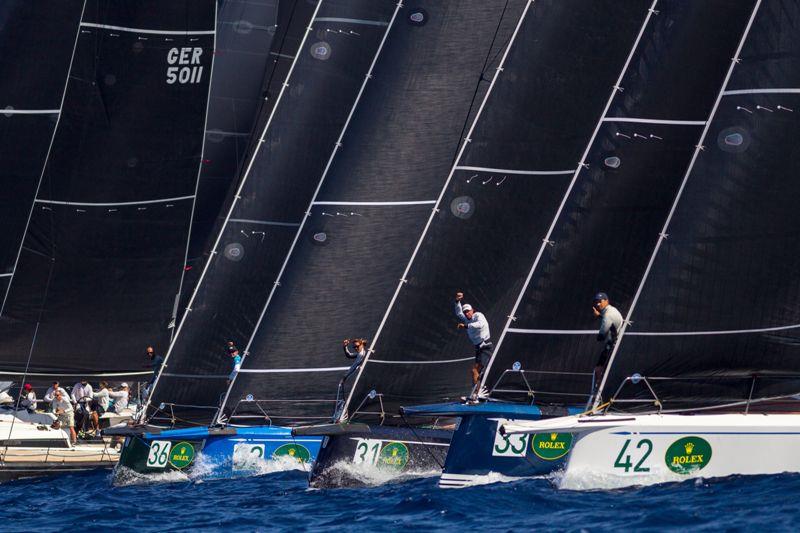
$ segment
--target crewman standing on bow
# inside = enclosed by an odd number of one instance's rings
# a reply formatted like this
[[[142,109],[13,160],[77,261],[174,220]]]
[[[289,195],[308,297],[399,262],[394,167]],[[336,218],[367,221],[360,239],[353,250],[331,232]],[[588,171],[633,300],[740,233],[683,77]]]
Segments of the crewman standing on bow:
[[[604,343],[602,352],[594,370],[594,388],[598,387],[608,361],[616,343],[618,336],[623,324],[623,318],[618,309],[609,304],[608,295],[604,292],[598,292],[594,298],[592,309],[595,317],[600,318],[600,326],[597,337],[597,340]]]
[[[488,322],[483,314],[474,310],[470,304],[462,302],[464,296],[463,292],[457,292],[455,298],[455,313],[460,322],[457,326],[460,329],[466,329],[467,336],[475,348],[475,361],[472,368],[472,379],[473,385],[477,385],[483,372],[488,365],[493,353],[493,345],[490,339],[490,331]]]

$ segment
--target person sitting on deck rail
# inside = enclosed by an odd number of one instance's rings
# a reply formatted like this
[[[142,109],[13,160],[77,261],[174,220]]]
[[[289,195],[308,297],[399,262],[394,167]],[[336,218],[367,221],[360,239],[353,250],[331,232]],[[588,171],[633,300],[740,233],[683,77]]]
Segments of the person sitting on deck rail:
[[[20,406],[26,409],[29,413],[33,413],[36,411],[38,403],[37,402],[37,398],[35,393],[33,390],[32,385],[28,383],[24,385],[20,395]]]
[[[99,385],[99,391],[92,394],[93,401],[93,409],[91,414],[93,433],[98,435],[99,429],[99,417],[109,410],[110,398],[107,382],[101,381]]]
[[[54,393],[53,399],[51,405],[52,410],[57,417],[56,425],[62,429],[68,428],[70,436],[70,441],[72,445],[76,445],[77,437],[74,426],[74,411],[72,405],[63,389],[57,388]]]
[[[337,390],[336,407],[336,411],[334,415],[334,420],[338,419],[342,413],[344,405],[344,387],[346,382],[352,375],[356,373],[363,363],[366,357],[367,353],[366,347],[369,341],[363,338],[357,338],[352,340],[354,352],[350,350],[351,339],[347,339],[343,340],[343,349],[345,356],[349,359],[355,359],[339,382]]]
[[[128,407],[129,397],[129,389],[127,383],[123,382],[120,386],[117,392],[110,388],[108,394],[114,400],[113,411],[118,414]]]
[[[44,396],[43,400],[48,403],[52,403],[55,396],[55,392],[60,390],[62,393],[64,398],[68,400],[69,395],[65,389],[61,387],[58,381],[54,381],[51,387],[49,387]],[[53,410],[51,405],[51,411]]]
[[[609,358],[613,350],[624,321],[622,316],[618,309],[609,304],[608,295],[604,292],[598,292],[594,298],[592,309],[594,316],[600,318],[601,322],[597,337],[597,341],[604,342],[603,349],[594,370],[593,384],[593,388],[598,387]]]
[[[479,384],[481,377],[493,354],[493,345],[490,339],[490,331],[488,322],[483,314],[474,310],[470,304],[462,303],[463,297],[463,292],[457,292],[455,298],[455,314],[460,321],[457,327],[461,329],[465,329],[469,339],[475,347],[475,361],[472,368],[472,381],[475,386]],[[472,400],[487,396],[486,392],[483,388],[480,392],[474,390]]]

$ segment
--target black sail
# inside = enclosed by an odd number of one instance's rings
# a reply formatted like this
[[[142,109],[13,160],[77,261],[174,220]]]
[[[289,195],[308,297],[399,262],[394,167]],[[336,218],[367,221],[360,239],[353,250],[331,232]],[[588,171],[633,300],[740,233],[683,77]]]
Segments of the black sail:
[[[3,163],[0,173],[0,261],[0,311],[20,250],[21,243],[60,109],[74,46],[78,33],[83,0],[76,0],[54,4],[43,1],[18,0],[0,3],[0,111],[0,159]]]
[[[429,229],[389,312],[382,333],[361,375],[350,402],[351,411],[361,406],[361,413],[395,412],[400,405],[454,399],[469,391],[474,348],[456,327],[452,299],[457,290],[465,290],[467,301],[487,316],[495,339],[523,284],[530,264],[570,182],[610,92],[647,13],[648,2],[557,2],[534,2],[521,25],[461,158],[457,162]],[[366,398],[372,389],[382,396],[371,401]]]
[[[800,155],[794,141],[800,129],[797,117],[800,45],[796,38],[800,25],[800,8],[795,2],[762,1],[716,110],[681,194],[674,199],[675,209],[653,254],[653,265],[642,281],[642,288],[612,364],[603,394],[607,398],[615,393],[625,378],[637,372],[647,377],[664,408],[702,407],[800,392],[800,278],[800,225],[796,219],[800,190],[796,175]],[[627,399],[653,399],[641,382],[624,386],[619,397]],[[652,409],[652,400],[638,405]]]
[[[61,112],[0,321],[0,367],[4,372],[59,376],[135,375],[142,370],[142,345],[167,339],[173,298],[180,281],[200,159],[214,40],[214,1],[86,2]]]
[[[214,241],[215,232],[227,212],[228,190],[234,186],[253,144],[251,140],[260,133],[258,122],[259,117],[267,115],[275,99],[273,94],[283,81],[291,61],[290,52],[295,49],[304,31],[314,5],[296,0],[225,0],[218,3],[216,47],[209,99],[205,143],[190,238],[187,247],[187,257],[180,301],[176,299],[175,316],[184,310],[192,293]]]
[[[385,44],[312,208],[278,287],[249,348],[249,352],[226,402],[226,411],[232,422],[264,421],[264,414],[282,423],[328,419],[334,411],[338,382],[349,364],[342,354],[342,338],[373,337],[425,226],[452,165],[467,124],[480,100],[475,94],[484,90],[525,3],[512,1],[505,11],[478,0],[454,2],[422,2],[400,12],[390,29]]]
[[[292,58],[288,75],[260,131],[243,176],[212,252],[167,356],[166,366],[156,385],[148,414],[158,421],[165,416],[158,407],[164,402],[168,417],[201,424],[210,422],[226,389],[232,361],[224,349],[226,341],[234,340],[242,350],[251,336],[262,309],[278,277],[339,134],[345,123],[395,7],[393,2],[321,0],[305,20],[295,19],[302,29],[311,28],[300,43],[302,48],[282,52]]]
[[[587,156],[588,167],[580,171],[537,262],[496,354],[486,383],[518,400],[529,399],[528,390],[533,389],[537,402],[586,402],[592,389],[592,372],[604,347],[596,338],[599,322],[590,309],[595,292],[608,292],[612,303],[624,315],[628,310],[659,234],[694,152],[754,3],[698,2],[661,2],[646,26],[626,72]],[[714,17],[723,11],[728,24],[718,25]],[[509,372],[518,361],[524,373]]]

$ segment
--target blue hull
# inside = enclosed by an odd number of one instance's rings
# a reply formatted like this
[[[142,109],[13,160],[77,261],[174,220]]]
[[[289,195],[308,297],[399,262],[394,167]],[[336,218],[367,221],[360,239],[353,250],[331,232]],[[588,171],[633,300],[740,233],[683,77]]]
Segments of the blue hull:
[[[542,408],[535,406],[495,402],[488,402],[475,405],[453,404],[435,404],[403,409],[407,415],[431,415],[460,417],[461,421],[452,438],[439,485],[444,488],[459,487],[474,484],[545,475],[552,473],[562,467],[572,443],[572,436],[562,434],[532,435],[517,435],[506,438],[497,433],[498,420],[532,420],[581,413],[583,408]]]
[[[238,477],[281,470],[295,469],[309,471],[319,452],[321,437],[292,437],[290,428],[274,427],[227,428],[220,430],[205,428],[178,429],[128,436],[114,475],[114,482],[127,483],[131,477],[159,475],[177,471],[191,478],[216,479]]]

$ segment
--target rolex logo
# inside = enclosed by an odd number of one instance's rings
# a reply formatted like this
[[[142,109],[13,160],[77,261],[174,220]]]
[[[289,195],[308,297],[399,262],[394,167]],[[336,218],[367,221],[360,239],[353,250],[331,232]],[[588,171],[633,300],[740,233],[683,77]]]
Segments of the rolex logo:
[[[557,439],[558,435],[557,433],[551,433],[550,435],[550,439],[551,441],[555,441]]]
[[[684,448],[687,454],[691,454],[694,448],[694,443],[690,441],[691,442],[687,442],[684,446]]]

